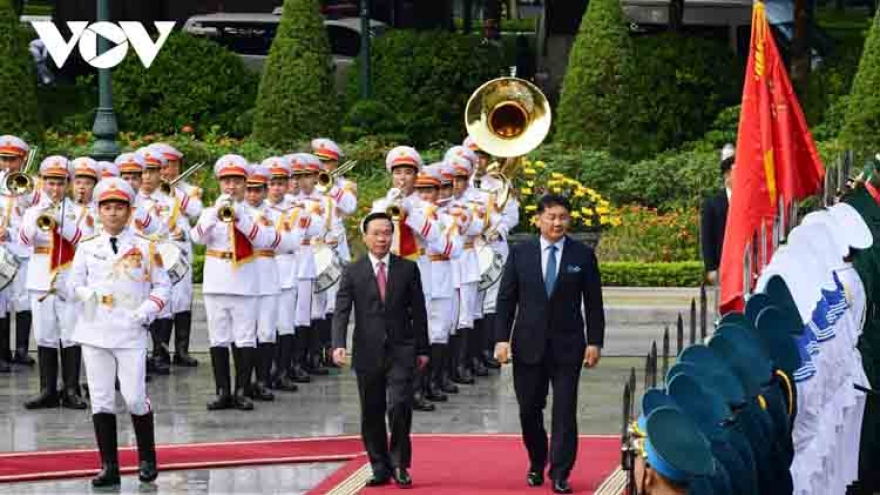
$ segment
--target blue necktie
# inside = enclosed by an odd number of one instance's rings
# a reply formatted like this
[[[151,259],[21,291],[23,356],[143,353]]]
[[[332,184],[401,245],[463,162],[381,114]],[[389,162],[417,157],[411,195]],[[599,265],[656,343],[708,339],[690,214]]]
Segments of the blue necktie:
[[[558,248],[554,245],[552,245],[547,248],[548,252],[545,274],[545,287],[548,298],[550,297],[553,291],[557,274],[557,267],[556,252]]]

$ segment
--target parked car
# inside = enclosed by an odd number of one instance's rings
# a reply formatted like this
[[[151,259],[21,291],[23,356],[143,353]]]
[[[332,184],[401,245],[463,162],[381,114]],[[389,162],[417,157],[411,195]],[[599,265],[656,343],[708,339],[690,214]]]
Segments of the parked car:
[[[184,25],[183,30],[197,36],[204,36],[214,40],[240,56],[250,70],[261,72],[275,36],[281,17],[281,11],[279,7],[271,13],[214,13],[190,17]],[[338,89],[343,87],[346,72],[360,52],[361,40],[361,19],[356,16],[336,19],[325,19],[324,24],[328,34]],[[378,37],[386,31],[388,25],[376,20],[370,20],[371,37]]]

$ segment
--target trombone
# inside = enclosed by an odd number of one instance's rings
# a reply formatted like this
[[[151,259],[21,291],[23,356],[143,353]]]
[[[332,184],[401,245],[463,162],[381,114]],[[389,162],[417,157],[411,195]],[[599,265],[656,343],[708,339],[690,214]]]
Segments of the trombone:
[[[29,172],[35,160],[38,151],[38,147],[34,147],[29,150],[24,167],[20,172],[12,172],[6,175],[4,179],[3,186],[11,195],[16,196],[27,194],[33,191],[34,187],[34,179],[28,175]]]
[[[485,83],[472,94],[465,109],[465,123],[467,131],[481,150],[496,157],[507,158],[504,166],[492,164],[486,174],[501,181],[501,186],[496,189],[495,205],[498,209],[502,209],[514,192],[511,179],[522,162],[521,157],[529,153],[543,142],[549,131],[552,120],[551,108],[548,100],[541,90],[530,82],[513,77],[501,77]]]
[[[201,169],[205,164],[205,162],[199,162],[188,169],[170,181],[164,181],[160,184],[159,188],[162,193],[166,195],[170,195],[177,184],[183,181]]]
[[[323,171],[318,174],[317,182],[318,182],[316,187],[320,192],[324,192],[330,188],[331,184],[339,177],[343,175],[352,169],[358,164],[357,160],[350,160],[334,170],[330,172]]]

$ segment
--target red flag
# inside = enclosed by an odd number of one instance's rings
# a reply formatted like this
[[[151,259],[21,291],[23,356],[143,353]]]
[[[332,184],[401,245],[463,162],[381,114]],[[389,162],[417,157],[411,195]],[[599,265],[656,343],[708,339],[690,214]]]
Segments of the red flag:
[[[255,223],[248,236],[240,231],[233,225],[229,225],[230,233],[230,243],[233,255],[232,261],[234,266],[250,261],[253,257],[254,253],[253,247],[251,240],[256,234],[258,227],[257,223]]]
[[[762,226],[766,229],[771,225],[780,202],[787,208],[793,201],[803,199],[819,191],[824,179],[824,170],[804,116],[772,36],[766,16],[764,3],[756,0],[753,10],[751,44],[744,86],[736,150],[736,160],[732,178],[732,189],[720,269],[721,285],[720,305],[722,313],[743,309],[744,255],[747,246]],[[767,240],[773,237],[767,232]],[[761,268],[753,265],[753,271]]]
[[[57,229],[54,229],[51,234],[50,263],[50,273],[55,273],[60,269],[64,269],[72,262],[75,252],[74,244],[67,240],[59,233]]]

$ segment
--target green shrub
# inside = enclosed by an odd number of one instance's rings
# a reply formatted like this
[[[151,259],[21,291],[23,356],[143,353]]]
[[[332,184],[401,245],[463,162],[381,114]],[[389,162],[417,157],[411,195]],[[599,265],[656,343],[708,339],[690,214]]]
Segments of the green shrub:
[[[121,129],[142,133],[173,133],[188,125],[200,132],[216,125],[233,135],[244,135],[250,130],[239,121],[253,105],[257,78],[246,70],[240,58],[212,41],[180,32],[173,32],[149,69],[143,67],[138,58],[130,55],[114,72],[114,104]]]
[[[396,112],[389,106],[379,101],[373,100],[359,100],[351,107],[345,117],[342,128],[342,136],[345,141],[356,141],[363,138],[372,137],[377,139],[404,143],[409,141],[408,136],[402,132],[403,126]]]
[[[627,148],[633,144],[635,136],[630,132],[631,128],[628,124],[633,108],[630,100],[634,89],[632,73],[635,50],[623,18],[622,9],[618,0],[595,0],[590,2],[581,22],[579,31],[571,51],[561,91],[555,134],[555,138],[567,144],[612,152],[625,155]]]
[[[698,207],[677,208],[663,214],[654,209],[632,205],[619,208],[614,212],[621,222],[604,231],[598,249],[598,257],[605,261],[656,262],[672,262],[700,260],[699,241],[699,230],[700,220]]]
[[[319,12],[319,2],[315,0],[285,0],[281,19],[262,76],[253,123],[254,137],[262,143],[277,146],[287,146],[294,141],[327,135],[334,135],[338,127],[339,113],[337,94],[334,87],[329,40]]]
[[[616,202],[616,184],[627,175],[630,164],[624,160],[613,157],[608,152],[566,147],[555,142],[540,147],[528,156],[533,160],[541,160],[552,165],[553,170],[578,180],[586,186],[594,189],[605,197]]]
[[[880,133],[877,132],[880,127],[880,82],[880,10],[878,10],[866,40],[857,72],[848,101],[848,108],[841,136],[842,141],[856,152],[872,155],[880,150]]]
[[[439,31],[420,31],[398,30],[389,32],[375,40],[371,51],[373,100],[392,108],[401,124],[396,133],[407,135],[415,147],[425,147],[439,140],[460,143],[465,135],[463,120],[464,108],[471,93],[485,81],[500,76],[503,68],[502,51],[490,44],[483,44],[480,37]],[[349,109],[359,99],[360,83],[360,69],[354,68],[350,73],[346,94]]]
[[[660,154],[653,158],[640,161],[629,166],[628,172],[615,186],[615,193],[611,196],[614,202],[620,204],[636,204],[666,210],[677,205],[698,206],[704,198],[721,187],[719,150],[689,150],[687,151],[672,151]]]
[[[40,128],[36,89],[37,84],[33,61],[28,50],[27,43],[19,28],[20,22],[9,0],[0,0],[0,109],[0,128],[5,133],[16,134],[26,139],[35,139]]]
[[[690,261],[688,262],[664,263],[616,262],[600,262],[600,270],[603,286],[632,287],[698,287],[703,279],[704,269],[702,261]]]

